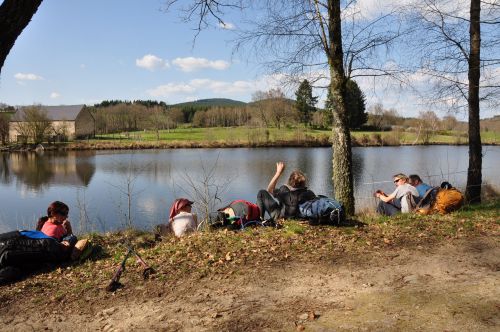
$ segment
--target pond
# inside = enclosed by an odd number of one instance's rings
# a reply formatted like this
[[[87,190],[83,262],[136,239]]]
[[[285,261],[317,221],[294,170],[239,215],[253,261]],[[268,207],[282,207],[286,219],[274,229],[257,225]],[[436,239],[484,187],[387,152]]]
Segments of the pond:
[[[33,228],[37,219],[44,214],[49,203],[55,200],[65,201],[70,207],[70,219],[76,233],[101,232],[119,229],[131,225],[137,228],[148,229],[167,220],[169,208],[175,197],[188,197],[200,203],[209,196],[208,203],[195,206],[200,214],[203,206],[209,206],[209,210],[213,211],[234,199],[243,199],[254,201],[258,190],[266,187],[275,170],[275,163],[281,160],[286,162],[287,167],[280,183],[284,183],[292,170],[297,168],[303,170],[309,178],[309,188],[318,194],[333,195],[331,180],[331,148],[236,148],[232,149],[198,149],[89,151],[2,153],[0,164],[0,233],[11,230]],[[437,186],[445,179],[463,191],[466,181],[469,149],[465,146],[414,146],[410,147],[362,147],[353,149],[353,155],[356,207],[357,211],[374,209],[376,202],[371,194],[378,188],[390,193],[393,189],[392,175],[399,172],[419,174],[424,181]],[[484,146],[483,151],[483,181],[498,190],[500,186],[500,147]]]

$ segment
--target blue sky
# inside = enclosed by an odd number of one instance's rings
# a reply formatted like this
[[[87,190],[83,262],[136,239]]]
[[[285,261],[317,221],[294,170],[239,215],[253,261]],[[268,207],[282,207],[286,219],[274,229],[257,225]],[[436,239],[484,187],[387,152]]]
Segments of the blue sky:
[[[233,55],[233,47],[230,41],[233,37],[231,28],[238,25],[238,12],[226,17],[227,28],[212,27],[202,32],[193,44],[195,32],[193,23],[183,23],[179,17],[179,12],[161,12],[164,0],[44,0],[31,22],[18,39],[6,60],[0,79],[0,102],[12,105],[30,105],[36,103],[48,105],[79,104],[95,104],[103,100],[118,99],[125,100],[148,99],[164,101],[170,104],[206,98],[229,98],[248,102],[255,91],[279,87],[279,75],[267,75],[257,63],[249,62],[244,52]],[[375,83],[370,79],[358,82],[366,95],[368,107],[378,102],[386,108],[395,108],[402,116],[417,116],[419,111],[428,109],[423,106],[419,97],[406,90],[401,90],[390,85]],[[381,9],[378,0],[363,0],[359,2],[364,12],[375,13]],[[428,85],[428,81],[415,74],[414,81],[422,80],[421,85]],[[294,89],[289,87],[285,92],[293,99]],[[495,112],[486,110],[481,116],[491,116]],[[459,119],[466,119],[466,114],[458,114]],[[324,94],[320,98],[320,106],[323,106]],[[386,5],[397,0],[387,0]]]
[[[227,42],[231,36],[227,29],[211,28],[200,35],[193,44],[195,33],[193,24],[182,23],[177,14],[161,12],[162,2],[158,0],[132,0],[118,1],[74,0],[56,1],[45,0],[31,22],[18,39],[6,60],[0,81],[0,102],[15,105],[23,105],[36,103],[49,104],[92,104],[107,99],[154,99],[174,103],[203,98],[226,97],[250,102],[251,95],[256,89],[267,89],[266,76],[258,71],[256,66],[232,57],[232,46]]]

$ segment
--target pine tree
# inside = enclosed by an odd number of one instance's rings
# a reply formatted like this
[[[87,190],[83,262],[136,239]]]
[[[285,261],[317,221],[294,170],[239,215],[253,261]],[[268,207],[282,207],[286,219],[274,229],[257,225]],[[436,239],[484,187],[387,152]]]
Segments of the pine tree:
[[[366,111],[366,99],[364,94],[359,87],[357,83],[353,80],[349,79],[346,84],[346,106],[348,110],[349,126],[352,129],[359,128],[368,121],[368,115]]]
[[[316,110],[315,106],[319,97],[312,95],[312,87],[306,78],[300,85],[298,89],[295,94],[296,96],[296,107],[299,112],[301,120],[306,126],[310,124],[312,113]]]
[[[357,83],[353,80],[349,79],[346,84],[346,98],[345,102],[348,113],[349,128],[354,129],[359,128],[368,121],[368,115],[366,111],[366,99],[364,94],[359,87]],[[327,99],[325,102],[325,109],[335,108],[335,106],[333,105],[330,91],[328,91]],[[328,119],[330,127],[333,116]]]

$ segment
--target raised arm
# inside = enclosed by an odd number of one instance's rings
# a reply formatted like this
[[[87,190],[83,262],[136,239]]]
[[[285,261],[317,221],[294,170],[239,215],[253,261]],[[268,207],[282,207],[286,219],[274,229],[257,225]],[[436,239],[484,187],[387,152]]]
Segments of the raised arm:
[[[269,192],[272,194],[274,192],[276,184],[279,178],[283,172],[285,168],[285,163],[283,162],[277,162],[276,165],[276,172],[271,180],[268,185],[267,190]]]

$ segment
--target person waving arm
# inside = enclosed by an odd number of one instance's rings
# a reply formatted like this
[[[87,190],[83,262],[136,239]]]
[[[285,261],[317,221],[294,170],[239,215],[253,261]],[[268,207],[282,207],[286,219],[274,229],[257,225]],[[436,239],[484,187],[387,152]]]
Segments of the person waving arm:
[[[280,161],[276,163],[276,171],[273,177],[270,181],[268,185],[267,190],[269,193],[273,194],[276,186],[276,184],[279,178],[282,174],[285,168],[285,163]]]

